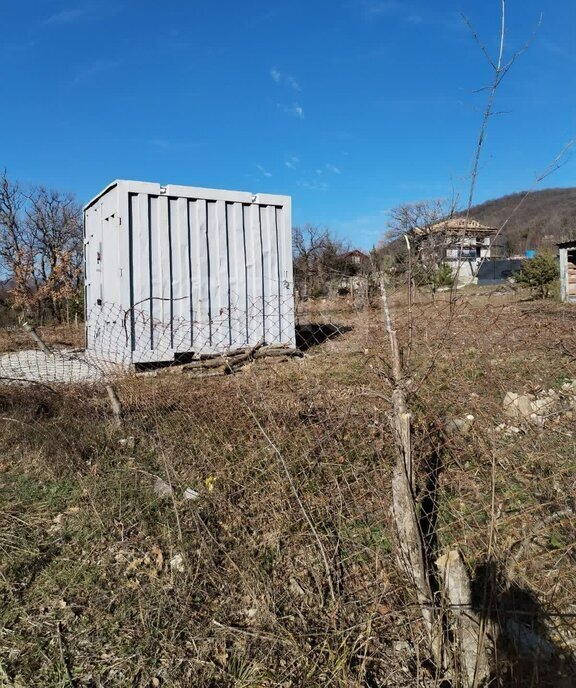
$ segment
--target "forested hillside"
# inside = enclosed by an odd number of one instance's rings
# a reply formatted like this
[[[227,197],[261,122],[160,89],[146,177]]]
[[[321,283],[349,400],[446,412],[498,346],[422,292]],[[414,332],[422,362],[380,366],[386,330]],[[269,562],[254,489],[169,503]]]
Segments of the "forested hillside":
[[[503,232],[507,240],[510,253],[522,253],[526,250],[550,246],[561,240],[576,238],[576,188],[553,188],[533,192],[527,196],[515,213],[514,210],[526,192],[512,194],[483,203],[473,208],[472,217],[484,224],[498,228],[512,215]]]

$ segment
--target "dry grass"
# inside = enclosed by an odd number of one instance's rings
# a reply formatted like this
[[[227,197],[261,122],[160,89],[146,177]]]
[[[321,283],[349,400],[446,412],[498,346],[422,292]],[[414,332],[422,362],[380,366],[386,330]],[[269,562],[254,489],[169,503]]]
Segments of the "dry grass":
[[[78,325],[59,325],[40,327],[36,329],[38,333],[48,345],[49,347],[57,349],[71,349],[84,347],[85,341],[85,336],[83,323]],[[20,326],[15,326],[8,328],[0,328],[0,354],[10,352],[34,348],[34,344],[27,333]]]
[[[5,450],[1,461],[0,564],[0,685],[13,686],[364,686],[434,685],[419,655],[421,643],[410,587],[396,569],[389,511],[392,444],[385,415],[389,408],[388,359],[379,313],[355,313],[328,302],[314,305],[302,320],[315,323],[331,309],[338,311],[327,319],[354,328],[311,349],[305,358],[280,364],[257,362],[236,375],[197,381],[182,377],[128,378],[117,385],[124,410],[124,431],[115,430],[102,388],[64,388],[57,393],[20,387],[0,389],[0,429]],[[417,303],[412,361],[417,453],[422,462],[439,457],[438,549],[459,546],[482,593],[489,570],[494,583],[487,615],[541,625],[551,642],[564,649],[565,659],[541,665],[500,648],[499,685],[559,686],[571,670],[570,633],[574,633],[574,517],[568,515],[576,497],[573,422],[561,416],[541,428],[524,424],[516,435],[494,431],[503,420],[503,393],[559,386],[565,378],[576,378],[576,365],[557,343],[575,341],[576,313],[558,304],[522,302],[519,296],[469,292],[451,319],[445,300],[433,307],[423,296]],[[445,437],[441,432],[447,417],[475,415],[470,434]],[[162,499],[153,490],[157,475],[173,487],[173,496]],[[403,337],[407,313],[400,294],[395,305]],[[181,498],[187,486],[201,494],[195,501]]]

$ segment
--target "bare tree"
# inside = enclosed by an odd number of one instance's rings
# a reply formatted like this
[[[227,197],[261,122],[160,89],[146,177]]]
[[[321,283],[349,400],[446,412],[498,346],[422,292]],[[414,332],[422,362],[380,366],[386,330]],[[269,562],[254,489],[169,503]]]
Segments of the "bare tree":
[[[9,292],[16,307],[24,308],[30,303],[34,289],[34,253],[25,219],[26,196],[19,185],[10,181],[5,169],[0,178],[0,267]]]
[[[342,242],[333,237],[329,230],[313,225],[307,224],[302,227],[294,227],[293,232],[293,242],[294,276],[296,288],[302,297],[325,295],[329,289],[331,281],[343,276],[354,274],[355,268],[345,257],[350,248]]]
[[[10,299],[14,307],[25,314],[40,317],[48,315],[61,321],[69,308],[70,300],[78,297],[79,292],[82,258],[82,211],[72,195],[39,187],[26,191],[19,184],[11,182],[5,170],[0,178],[0,266]]]
[[[434,225],[453,216],[455,211],[455,200],[434,199],[402,204],[390,210],[389,215],[388,228],[384,238],[388,242],[419,230],[426,233]]]
[[[36,281],[39,300],[44,302],[53,317],[62,320],[64,316],[64,309],[68,310],[70,300],[77,294],[80,282],[82,259],[82,212],[73,195],[38,187],[31,190],[29,197],[29,207],[27,211],[26,222],[29,234],[35,250]]]

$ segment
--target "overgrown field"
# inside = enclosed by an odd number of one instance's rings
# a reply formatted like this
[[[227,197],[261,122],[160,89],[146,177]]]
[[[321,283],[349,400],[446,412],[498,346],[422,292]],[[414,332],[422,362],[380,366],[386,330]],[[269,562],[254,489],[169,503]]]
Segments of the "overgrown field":
[[[397,567],[390,511],[390,477],[395,445],[386,416],[390,408],[389,357],[379,309],[359,312],[321,302],[308,309],[307,322],[337,324],[342,332],[308,349],[304,358],[281,363],[257,361],[236,374],[199,380],[180,375],[124,378],[115,384],[123,409],[123,427],[115,426],[104,388],[2,385],[0,393],[0,686],[92,686],[335,687],[435,685],[420,653],[422,632],[411,586]],[[411,362],[410,398],[415,409],[415,453],[419,470],[437,478],[439,498],[433,527],[438,555],[450,548],[459,548],[474,580],[478,610],[506,630],[510,624],[537,631],[545,644],[541,653],[502,644],[493,686],[573,686],[576,630],[575,567],[576,432],[567,381],[576,379],[576,309],[553,302],[528,302],[517,296],[464,292],[453,314],[442,298],[433,306],[424,297],[415,305],[413,341],[408,343],[408,311],[401,297],[393,304],[404,354]],[[507,392],[539,394],[552,389],[564,405],[540,421],[506,416],[501,402]],[[14,348],[10,333],[2,335],[2,350]],[[428,494],[419,495],[424,513]]]

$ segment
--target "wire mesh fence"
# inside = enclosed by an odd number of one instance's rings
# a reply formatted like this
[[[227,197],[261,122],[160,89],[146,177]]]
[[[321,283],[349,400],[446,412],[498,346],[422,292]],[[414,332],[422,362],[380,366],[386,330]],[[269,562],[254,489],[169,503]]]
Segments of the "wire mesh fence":
[[[1,469],[4,504],[0,540],[3,552],[0,588],[4,603],[0,641],[0,675],[6,685],[390,686],[439,685],[440,678],[430,665],[412,582],[398,565],[390,485],[395,448],[388,418],[391,409],[390,358],[378,299],[336,297],[299,302],[294,313],[294,341],[268,343],[259,323],[240,346],[231,345],[228,312],[219,323],[153,323],[113,308],[102,308],[102,326],[109,325],[98,352],[82,349],[83,328],[38,328],[50,352],[41,354],[22,330],[2,331],[0,405],[4,452]],[[403,285],[390,296],[405,361],[409,364],[421,528],[438,556],[452,548],[461,551],[472,581],[472,606],[498,638],[491,686],[572,685],[576,630],[574,595],[574,500],[576,496],[573,423],[576,394],[574,359],[567,355],[574,337],[574,314],[555,304],[540,306],[483,290],[459,301],[456,310],[445,300],[420,293],[409,310]],[[130,331],[139,318],[143,349],[165,341],[165,360],[133,365]],[[529,414],[502,406],[508,391],[528,398]],[[115,422],[104,388],[112,384],[120,404],[120,424]],[[203,332],[204,347],[185,347],[193,327]]]

